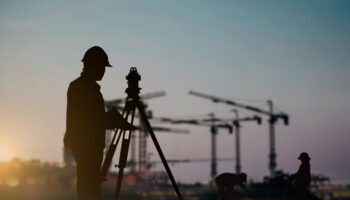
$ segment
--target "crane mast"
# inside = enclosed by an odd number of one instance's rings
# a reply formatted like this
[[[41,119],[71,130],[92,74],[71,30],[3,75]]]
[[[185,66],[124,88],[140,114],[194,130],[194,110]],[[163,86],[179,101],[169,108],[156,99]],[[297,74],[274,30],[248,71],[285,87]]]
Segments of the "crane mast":
[[[240,131],[241,125],[240,127],[240,122],[247,121],[257,121],[257,122],[260,126],[261,122],[261,118],[258,116],[249,117],[243,118],[239,118],[238,110],[236,109],[232,110],[235,114],[235,120],[233,121],[233,125],[234,125],[236,129],[235,136],[236,136],[235,139],[236,157],[236,167],[235,165],[236,170],[236,174],[240,174],[241,172],[241,161],[240,144]]]
[[[236,118],[237,122],[233,124],[236,126],[236,133],[235,131],[236,139],[235,137],[236,146],[235,144],[236,150],[236,167],[235,165],[236,170],[236,174],[240,174],[241,172],[241,161],[240,157],[241,159],[240,152],[240,125],[238,121],[239,117],[238,111],[236,108],[234,111]]]
[[[217,174],[217,150],[216,152],[217,146],[217,127],[215,125],[215,117],[213,113],[211,113],[210,116],[212,120],[211,133],[211,174],[212,180],[214,180]]]
[[[146,169],[147,161],[147,133],[146,126],[141,117],[139,122],[141,129],[139,129],[139,165],[138,164],[139,169],[137,170],[141,171],[145,169]],[[151,118],[151,116],[149,116],[149,112],[146,112],[148,118]],[[147,105],[146,105],[142,102],[140,103],[144,104],[145,109],[147,109]]]
[[[272,177],[276,176],[275,175],[277,164],[276,159],[277,155],[275,149],[276,149],[275,144],[275,124],[277,120],[277,119],[273,114],[273,102],[270,100],[268,100],[268,104],[270,108],[270,113],[272,113],[272,115],[270,115],[269,124],[269,128],[270,134],[269,132],[270,140],[269,138],[270,147],[269,152],[270,150],[269,157],[269,162],[270,176]]]

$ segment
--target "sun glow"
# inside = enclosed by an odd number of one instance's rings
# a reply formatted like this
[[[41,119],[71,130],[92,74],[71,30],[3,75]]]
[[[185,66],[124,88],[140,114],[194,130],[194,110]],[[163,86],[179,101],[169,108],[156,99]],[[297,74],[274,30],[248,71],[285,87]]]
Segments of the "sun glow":
[[[13,158],[16,157],[16,153],[14,149],[15,149],[13,144],[12,146],[10,143],[6,143],[5,141],[1,142],[0,147],[0,161],[9,161]]]

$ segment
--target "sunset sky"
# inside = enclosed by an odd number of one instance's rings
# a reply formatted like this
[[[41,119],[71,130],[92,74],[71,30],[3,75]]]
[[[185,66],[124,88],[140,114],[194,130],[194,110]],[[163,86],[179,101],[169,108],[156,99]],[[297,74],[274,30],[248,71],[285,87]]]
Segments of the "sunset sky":
[[[97,1],[9,1],[0,0],[0,161],[6,161],[16,156],[25,159],[39,159],[45,161],[62,161],[63,136],[65,129],[66,91],[70,82],[79,76],[82,68],[81,58],[86,50],[97,44],[106,50],[113,68],[107,69],[104,79],[99,83],[105,99],[125,97],[126,76],[131,66],[136,66],[142,77],[140,84],[143,93],[165,90],[167,96],[149,100],[148,104],[156,116],[179,118],[189,116],[202,116],[213,111],[222,117],[234,117],[230,107],[188,95],[189,89],[268,109],[266,100],[272,99],[277,108],[290,115],[290,126],[284,126],[280,121],[276,127],[276,139],[278,168],[290,173],[296,171],[299,165],[297,158],[300,152],[306,151],[310,153],[312,171],[324,174],[339,182],[350,181],[349,143],[350,139],[350,1],[325,1],[321,0],[301,1],[215,1],[183,0],[169,1],[159,0]],[[251,178],[258,180],[268,173],[268,125],[264,116],[263,126],[252,123],[242,124],[242,169]],[[190,135],[159,133],[158,138],[168,158],[210,158],[210,139],[209,128],[182,125],[175,127],[190,130]],[[184,182],[207,181],[210,176],[210,163],[198,163],[172,165],[176,179]],[[221,130],[218,139],[218,157],[234,157],[234,137]],[[234,162],[219,162],[218,172],[234,172]],[[241,110],[240,116],[251,116],[256,113]],[[150,152],[155,150],[149,139]],[[155,153],[151,159],[159,159]]]

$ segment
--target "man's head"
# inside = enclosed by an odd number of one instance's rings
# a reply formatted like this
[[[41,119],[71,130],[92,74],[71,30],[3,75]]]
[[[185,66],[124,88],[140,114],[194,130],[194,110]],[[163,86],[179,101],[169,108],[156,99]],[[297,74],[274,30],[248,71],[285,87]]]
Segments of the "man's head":
[[[243,183],[247,182],[247,177],[246,173],[242,173],[238,175],[241,182],[245,182]]]
[[[97,46],[93,46],[85,52],[82,62],[84,63],[84,68],[83,70],[86,75],[90,78],[96,81],[98,81],[102,79],[105,72],[105,67],[112,67],[109,63],[107,54],[105,52],[101,47]]]
[[[308,154],[309,153],[303,152],[302,152],[299,157],[300,158],[297,158],[303,162],[305,162],[311,160],[311,159]]]

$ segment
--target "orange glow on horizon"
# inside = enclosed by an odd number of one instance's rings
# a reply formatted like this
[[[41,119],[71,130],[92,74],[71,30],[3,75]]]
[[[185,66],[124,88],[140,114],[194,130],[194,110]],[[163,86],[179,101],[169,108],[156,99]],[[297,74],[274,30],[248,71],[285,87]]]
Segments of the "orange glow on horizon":
[[[9,161],[16,157],[17,157],[17,153],[15,149],[15,146],[10,143],[11,142],[2,141],[0,144],[0,161]]]

